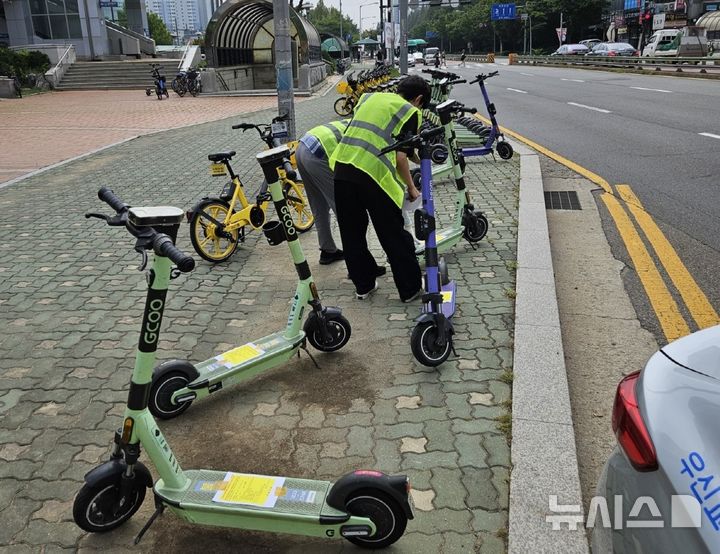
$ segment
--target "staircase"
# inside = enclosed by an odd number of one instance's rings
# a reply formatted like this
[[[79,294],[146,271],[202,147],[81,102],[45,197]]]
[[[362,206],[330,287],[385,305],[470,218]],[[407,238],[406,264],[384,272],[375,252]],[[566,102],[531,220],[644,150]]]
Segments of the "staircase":
[[[129,61],[77,62],[69,68],[56,88],[58,90],[93,90],[116,89],[143,89],[154,86],[149,63],[156,62],[163,66],[162,72],[166,76],[168,89],[177,70],[178,60],[172,59],[148,59],[143,60]]]

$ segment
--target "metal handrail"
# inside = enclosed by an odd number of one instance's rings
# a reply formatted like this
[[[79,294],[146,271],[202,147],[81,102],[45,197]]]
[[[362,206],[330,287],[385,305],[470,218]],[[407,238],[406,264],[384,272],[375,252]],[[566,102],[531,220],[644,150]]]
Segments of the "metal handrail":
[[[69,58],[70,51],[74,51],[74,45],[70,44],[67,48],[56,64],[45,72],[44,75],[53,90],[65,74],[65,67],[73,64],[75,60],[66,62],[66,58]]]
[[[188,39],[187,43],[186,44],[182,55],[180,61],[178,65],[178,69],[181,70],[183,69],[183,64],[184,64],[190,50],[190,48],[193,44],[193,39]]]

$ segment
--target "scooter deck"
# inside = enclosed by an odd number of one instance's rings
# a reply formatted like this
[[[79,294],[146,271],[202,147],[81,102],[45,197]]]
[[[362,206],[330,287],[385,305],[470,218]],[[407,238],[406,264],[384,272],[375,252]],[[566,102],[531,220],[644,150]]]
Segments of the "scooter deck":
[[[301,343],[305,336],[303,331],[291,340],[285,337],[283,332],[278,332],[234,348],[198,364],[196,367],[202,378],[211,377],[215,374],[233,373],[247,367],[260,363],[263,359],[272,358],[284,352],[292,354],[295,348]]]
[[[456,245],[462,237],[463,231],[463,227],[456,227],[449,227],[436,231],[436,240],[437,248],[439,253],[446,251]],[[420,242],[416,244],[416,257],[424,256],[425,250],[425,242]]]
[[[161,480],[156,485],[156,491],[165,499],[183,506],[207,507],[211,509],[236,510],[249,510],[300,515],[318,516],[323,513],[343,514],[328,506],[324,512],[326,496],[331,485],[329,481],[320,481],[294,478],[237,473],[232,472],[201,469],[183,471],[190,481],[189,487],[182,491],[163,489]]]

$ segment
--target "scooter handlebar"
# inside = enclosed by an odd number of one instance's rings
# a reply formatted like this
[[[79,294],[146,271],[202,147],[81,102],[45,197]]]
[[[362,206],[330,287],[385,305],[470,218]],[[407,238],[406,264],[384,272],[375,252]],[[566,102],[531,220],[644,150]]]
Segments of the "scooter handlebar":
[[[128,210],[130,206],[122,201],[120,198],[115,195],[113,191],[106,187],[101,187],[98,192],[98,198],[102,201],[108,204],[114,211],[118,213],[122,213]]]
[[[477,108],[473,107],[472,108],[461,107],[458,111],[465,113],[469,113],[474,114],[477,112]]]
[[[498,75],[500,71],[495,71],[488,74],[481,74],[477,75],[475,79],[470,82],[469,84],[473,84],[490,78]]]
[[[232,125],[232,129],[234,130],[241,129],[245,130],[252,129],[256,127],[254,124],[248,123],[242,123],[240,124]]]
[[[457,80],[452,80],[447,83],[448,85],[452,85],[457,84],[467,83],[467,80],[465,79],[459,79]]]
[[[181,272],[186,273],[191,272],[195,266],[195,262],[193,258],[183,252],[175,246],[169,236],[163,233],[156,233],[153,239],[153,249],[158,256],[166,257],[173,261]]]
[[[379,155],[384,155],[390,152],[398,150],[405,147],[417,147],[423,142],[430,141],[428,140],[443,133],[444,129],[441,127],[435,127],[423,131],[419,134],[397,142],[386,147],[379,152]]]

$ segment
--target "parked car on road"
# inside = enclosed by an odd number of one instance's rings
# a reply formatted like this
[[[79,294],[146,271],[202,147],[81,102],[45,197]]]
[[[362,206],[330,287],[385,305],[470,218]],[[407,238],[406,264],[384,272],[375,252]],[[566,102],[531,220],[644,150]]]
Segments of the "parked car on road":
[[[552,56],[561,55],[584,55],[588,53],[590,49],[586,46],[581,44],[566,44],[568,45],[563,45],[550,55]]]
[[[637,56],[640,52],[630,44],[621,42],[607,42],[605,43],[600,43],[595,46],[592,51],[587,54],[589,56],[607,56],[611,57],[618,56]]]
[[[416,64],[418,63],[423,64],[424,62],[424,54],[421,52],[414,52],[412,55],[414,59]]]
[[[592,50],[594,46],[602,42],[600,39],[587,39],[579,41],[579,44],[585,45],[588,49]]]
[[[665,29],[654,32],[642,52],[642,57],[661,56],[677,56],[677,48],[671,48],[674,38],[680,33],[680,29]]]
[[[407,59],[407,63],[408,67],[415,67],[416,63],[416,60],[413,54],[408,54]]]
[[[612,424],[618,443],[605,466],[593,502],[604,499],[608,511],[597,510],[593,522],[592,551],[598,553],[720,553],[720,397],[720,325],[693,333],[671,343],[652,356],[642,371],[633,373],[624,378],[618,386],[612,413]],[[588,525],[594,511],[591,501]]]

